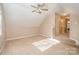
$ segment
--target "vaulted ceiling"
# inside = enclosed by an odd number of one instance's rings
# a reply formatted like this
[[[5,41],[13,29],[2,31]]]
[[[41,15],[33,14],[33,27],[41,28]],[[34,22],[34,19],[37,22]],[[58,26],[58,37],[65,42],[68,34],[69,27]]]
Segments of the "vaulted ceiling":
[[[2,5],[4,5],[4,11],[6,16],[7,22],[8,22],[14,25],[25,26],[25,24],[28,28],[30,26],[31,27],[36,26],[40,26],[40,25],[45,18],[45,16],[46,18],[48,14],[52,13],[52,12],[55,8],[56,4],[48,4],[47,3],[48,7],[49,10],[44,12],[43,10],[43,13],[39,14],[38,13],[34,13],[32,12],[33,8],[33,7],[30,6],[34,3],[25,3],[27,4],[23,3],[10,3],[8,4],[6,3]]]

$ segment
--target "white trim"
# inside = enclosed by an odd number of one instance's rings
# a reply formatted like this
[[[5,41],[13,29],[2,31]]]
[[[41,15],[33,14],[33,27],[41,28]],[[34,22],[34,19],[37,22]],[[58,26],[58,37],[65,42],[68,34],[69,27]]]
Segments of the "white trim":
[[[24,35],[16,37],[11,38],[7,38],[7,40],[12,40],[21,39],[22,38],[35,36],[39,35],[47,37],[51,37],[43,34],[31,34],[29,35]]]
[[[23,38],[28,37],[30,37],[38,35],[39,34],[32,34],[28,35],[24,35],[16,37],[11,38],[7,38],[7,40],[14,40]]]
[[[47,37],[51,37],[46,35],[44,35],[46,34],[39,34],[39,35]]]

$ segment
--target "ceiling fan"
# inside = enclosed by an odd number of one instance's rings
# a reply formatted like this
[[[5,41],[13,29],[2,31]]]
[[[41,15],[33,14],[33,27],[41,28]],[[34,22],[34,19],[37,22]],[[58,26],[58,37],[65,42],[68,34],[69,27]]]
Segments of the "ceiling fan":
[[[43,10],[44,11],[48,11],[48,6],[44,3],[40,4],[37,4],[36,6],[34,5],[30,5],[35,9],[31,12],[35,12],[41,14]]]

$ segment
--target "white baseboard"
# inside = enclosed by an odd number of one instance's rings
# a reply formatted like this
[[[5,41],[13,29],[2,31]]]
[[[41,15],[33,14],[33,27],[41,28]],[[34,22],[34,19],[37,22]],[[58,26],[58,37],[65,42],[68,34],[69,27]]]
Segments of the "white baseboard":
[[[7,40],[14,40],[23,38],[28,37],[37,36],[39,34],[32,34],[28,35],[24,35],[12,38],[7,38]]]
[[[28,37],[36,36],[39,35],[47,37],[51,37],[52,36],[48,36],[43,34],[32,34],[28,35],[24,35],[16,37],[8,38],[6,39],[9,40],[14,40],[23,38]]]
[[[50,37],[52,36],[43,35],[45,34],[40,34],[41,36]]]

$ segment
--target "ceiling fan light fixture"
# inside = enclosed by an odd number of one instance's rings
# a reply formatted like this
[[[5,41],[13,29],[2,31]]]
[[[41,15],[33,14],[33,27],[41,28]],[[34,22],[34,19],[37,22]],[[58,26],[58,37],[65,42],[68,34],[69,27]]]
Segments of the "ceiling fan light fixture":
[[[41,14],[43,10],[44,11],[48,11],[48,6],[44,3],[40,4],[37,4],[37,6],[33,5],[30,5],[34,8],[36,9],[31,12],[35,12]]]

